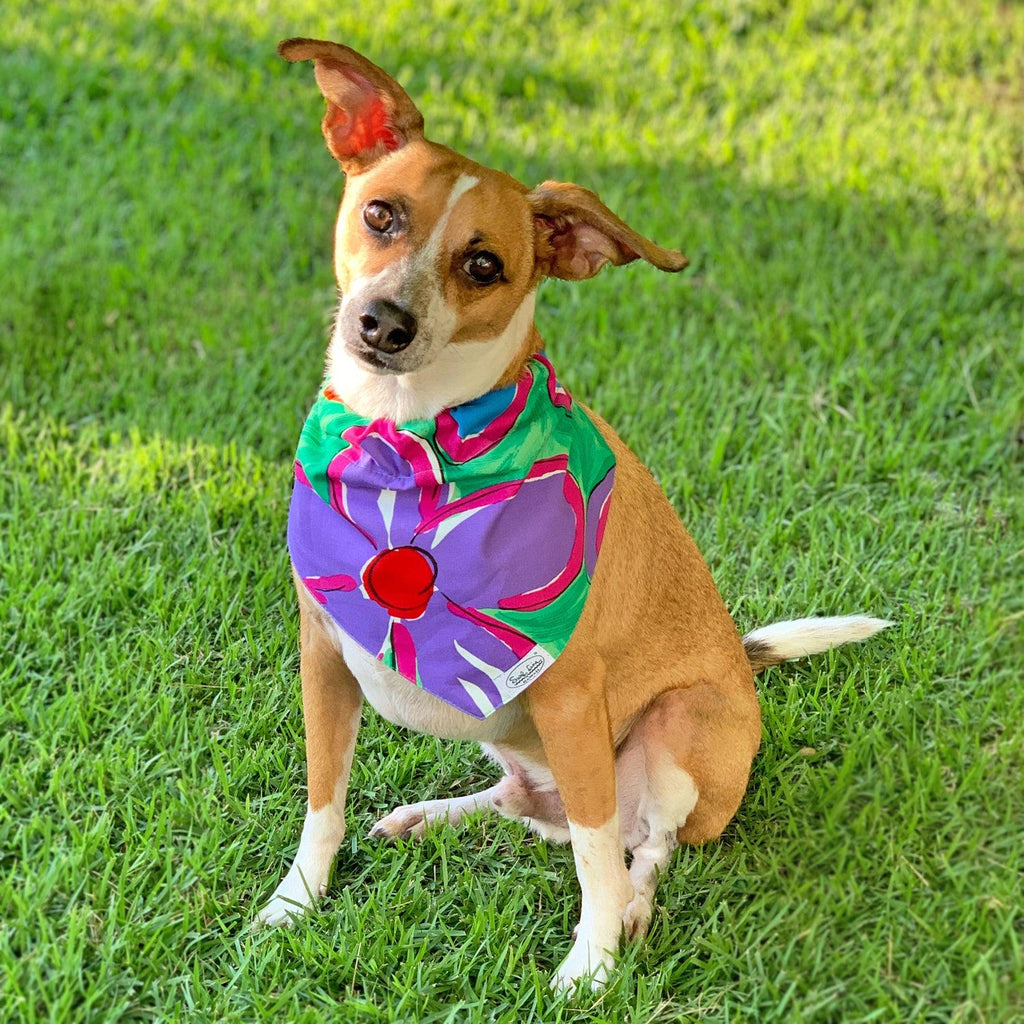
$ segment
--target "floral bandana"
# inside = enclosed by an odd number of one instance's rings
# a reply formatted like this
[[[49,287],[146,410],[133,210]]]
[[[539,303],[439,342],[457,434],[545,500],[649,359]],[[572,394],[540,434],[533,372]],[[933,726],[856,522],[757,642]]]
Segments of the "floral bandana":
[[[483,719],[514,698],[552,664],[566,646],[583,611],[609,511],[615,456],[590,420],[557,381],[549,361],[536,354],[518,383],[441,412],[435,419],[396,423],[358,417],[325,386],[306,421],[298,445],[287,541],[294,568],[312,595],[360,646],[413,683],[475,718]]]

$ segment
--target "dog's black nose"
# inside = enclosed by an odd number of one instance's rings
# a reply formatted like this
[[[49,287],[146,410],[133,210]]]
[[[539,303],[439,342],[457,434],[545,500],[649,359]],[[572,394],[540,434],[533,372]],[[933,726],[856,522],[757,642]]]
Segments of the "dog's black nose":
[[[417,321],[410,313],[388,300],[376,299],[369,302],[359,319],[361,339],[370,347],[386,353],[398,352],[407,347],[415,337],[417,330]]]

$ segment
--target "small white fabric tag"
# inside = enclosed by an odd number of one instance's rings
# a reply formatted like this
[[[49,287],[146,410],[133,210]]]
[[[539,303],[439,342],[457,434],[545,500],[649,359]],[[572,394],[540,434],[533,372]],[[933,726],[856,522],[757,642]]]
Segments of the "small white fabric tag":
[[[555,659],[543,646],[536,645],[531,651],[501,676],[496,676],[492,682],[507,701],[515,698],[543,673],[549,667],[554,663]]]

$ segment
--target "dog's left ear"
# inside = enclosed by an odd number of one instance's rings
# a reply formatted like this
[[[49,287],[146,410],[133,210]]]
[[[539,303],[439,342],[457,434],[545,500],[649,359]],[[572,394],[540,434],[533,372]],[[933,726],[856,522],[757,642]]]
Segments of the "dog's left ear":
[[[350,48],[331,41],[295,38],[282,41],[278,46],[279,55],[289,61],[313,60],[316,81],[327,101],[327,109],[321,126],[328,148],[347,174],[355,174],[366,169],[381,157],[423,135],[423,118],[403,88],[380,68]]]
[[[662,271],[678,272],[690,263],[682,253],[658,246],[635,231],[608,209],[596,194],[578,185],[548,181],[529,192],[526,197],[534,215],[537,262],[545,275],[570,280],[592,278],[607,263],[620,266],[641,257]]]

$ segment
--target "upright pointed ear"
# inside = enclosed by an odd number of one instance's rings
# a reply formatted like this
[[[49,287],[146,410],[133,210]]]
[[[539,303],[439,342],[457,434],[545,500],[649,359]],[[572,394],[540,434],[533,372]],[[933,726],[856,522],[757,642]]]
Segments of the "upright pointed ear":
[[[658,246],[641,235],[612,213],[593,192],[574,184],[547,181],[530,191],[526,196],[534,215],[537,262],[546,275],[571,280],[591,278],[607,263],[620,266],[641,257],[663,271],[678,272],[690,263],[682,253]]]
[[[347,174],[359,173],[385,154],[398,149],[423,134],[423,117],[401,86],[374,64],[348,47],[329,41],[295,38],[282,41],[278,47],[279,55],[289,61],[313,60],[316,81],[327,101],[327,109],[321,126],[328,148]]]

